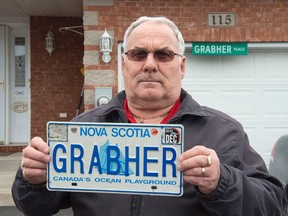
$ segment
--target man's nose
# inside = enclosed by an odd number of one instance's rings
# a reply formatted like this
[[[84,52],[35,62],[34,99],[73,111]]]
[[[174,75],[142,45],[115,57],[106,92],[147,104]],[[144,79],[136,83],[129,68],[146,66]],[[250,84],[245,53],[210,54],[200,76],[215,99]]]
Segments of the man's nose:
[[[147,57],[144,63],[143,69],[148,72],[151,71],[156,71],[157,67],[157,63],[154,57],[154,54],[151,52],[150,51],[147,55]]]
[[[152,52],[148,52],[147,54],[147,58],[145,60],[145,64],[146,62],[150,63],[151,62],[156,63],[156,61],[154,57],[154,53]]]

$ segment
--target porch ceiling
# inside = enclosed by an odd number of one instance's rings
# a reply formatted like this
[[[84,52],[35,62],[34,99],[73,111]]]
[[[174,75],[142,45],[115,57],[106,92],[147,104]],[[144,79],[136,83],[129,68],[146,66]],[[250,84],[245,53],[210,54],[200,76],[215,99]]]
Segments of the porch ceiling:
[[[45,16],[66,17],[82,17],[83,11],[83,0],[0,0],[0,16]]]

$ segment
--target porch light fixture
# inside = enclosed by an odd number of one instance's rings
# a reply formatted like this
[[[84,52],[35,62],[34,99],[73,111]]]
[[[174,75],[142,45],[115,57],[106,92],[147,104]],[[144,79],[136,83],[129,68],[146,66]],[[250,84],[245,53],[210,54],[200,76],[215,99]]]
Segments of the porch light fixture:
[[[112,50],[113,40],[112,38],[108,33],[105,27],[105,31],[100,38],[99,44],[100,46],[100,53],[101,51],[103,55],[102,56],[102,60],[106,63],[108,63],[111,59],[110,53]]]
[[[47,51],[50,55],[51,57],[51,53],[55,50],[55,40],[54,35],[50,29],[45,39],[45,47]]]

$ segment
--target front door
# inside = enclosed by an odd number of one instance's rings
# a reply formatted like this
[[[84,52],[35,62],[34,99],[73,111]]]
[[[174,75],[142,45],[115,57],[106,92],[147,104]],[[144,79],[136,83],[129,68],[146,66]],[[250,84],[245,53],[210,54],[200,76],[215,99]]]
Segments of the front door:
[[[30,107],[29,74],[28,35],[28,25],[23,25],[19,26],[1,26],[0,31],[0,73],[0,97],[1,101],[0,106],[0,117],[1,121],[0,126],[0,144],[27,144],[30,137],[30,126],[29,122],[30,114]]]

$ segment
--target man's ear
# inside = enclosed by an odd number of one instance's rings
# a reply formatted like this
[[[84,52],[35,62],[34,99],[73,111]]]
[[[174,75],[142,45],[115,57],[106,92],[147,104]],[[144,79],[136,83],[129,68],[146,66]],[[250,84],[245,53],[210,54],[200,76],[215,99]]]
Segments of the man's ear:
[[[125,70],[125,63],[126,65],[125,59],[125,55],[123,52],[122,57],[122,63],[121,61],[122,67],[122,72],[121,72],[123,75],[123,71]]]
[[[181,60],[180,66],[181,72],[181,81],[183,79],[186,71],[186,58],[184,55]]]

